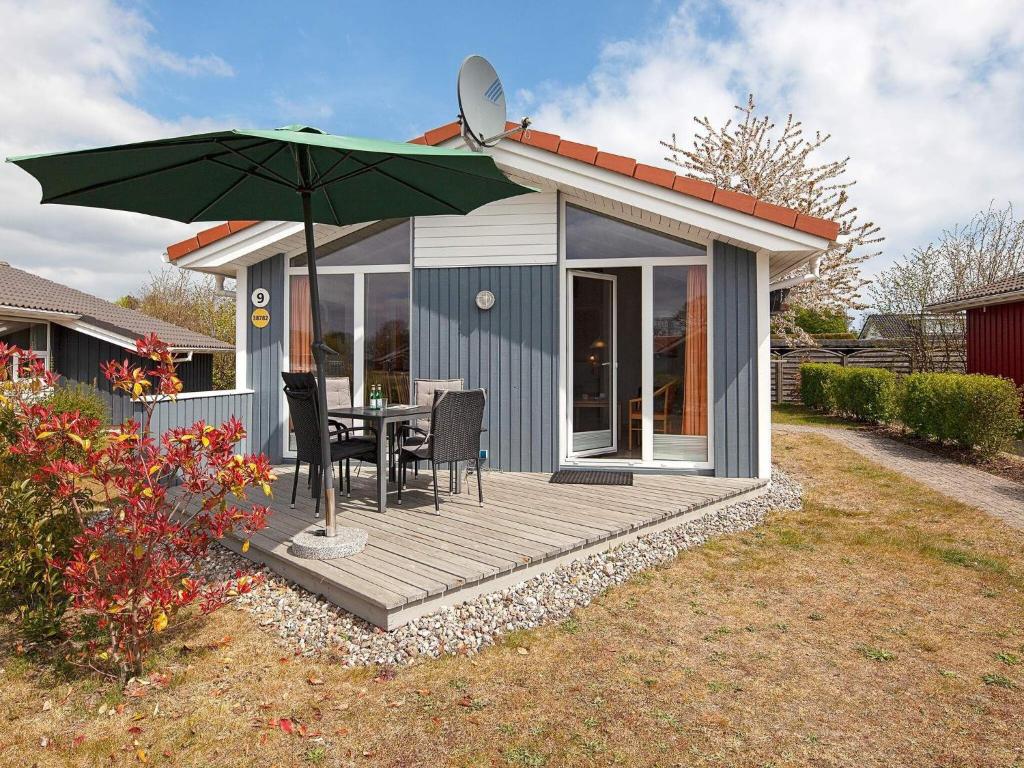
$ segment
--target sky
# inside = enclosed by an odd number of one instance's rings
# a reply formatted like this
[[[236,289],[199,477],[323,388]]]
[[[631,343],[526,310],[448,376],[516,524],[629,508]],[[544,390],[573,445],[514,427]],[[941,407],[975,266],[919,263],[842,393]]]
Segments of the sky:
[[[404,140],[456,117],[455,77],[460,61],[471,52],[485,55],[497,66],[510,99],[510,119],[530,114],[536,128],[656,164],[664,164],[663,138],[691,142],[696,114],[722,123],[752,91],[761,110],[781,122],[792,112],[808,130],[831,133],[824,158],[850,157],[851,196],[862,216],[882,226],[884,254],[866,265],[868,276],[993,202],[1024,207],[1024,0],[857,2],[853,0],[654,0],[562,2],[469,3],[245,2],[243,14],[235,3],[86,0],[67,2],[0,0],[0,156],[99,146],[221,128],[312,124],[334,133]],[[37,182],[8,163],[0,167],[0,260],[110,299],[137,290],[160,267],[164,247],[202,228],[128,213],[40,205]]]

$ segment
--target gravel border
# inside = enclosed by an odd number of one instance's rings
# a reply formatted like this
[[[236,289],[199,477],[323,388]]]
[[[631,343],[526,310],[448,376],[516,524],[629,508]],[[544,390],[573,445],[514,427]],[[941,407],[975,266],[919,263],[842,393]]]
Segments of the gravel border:
[[[716,536],[748,530],[760,524],[771,511],[800,509],[802,492],[800,484],[775,467],[767,492],[753,499],[729,505],[698,518],[572,562],[509,587],[417,619],[388,633],[240,556],[219,546],[209,555],[206,576],[224,579],[240,570],[265,574],[264,584],[234,604],[257,616],[261,627],[275,634],[279,643],[307,656],[328,650],[339,655],[346,666],[409,664],[421,657],[435,658],[447,654],[474,654],[508,633],[561,621],[575,609],[586,605],[613,585],[620,584],[641,571],[674,559],[680,551],[698,546]]]

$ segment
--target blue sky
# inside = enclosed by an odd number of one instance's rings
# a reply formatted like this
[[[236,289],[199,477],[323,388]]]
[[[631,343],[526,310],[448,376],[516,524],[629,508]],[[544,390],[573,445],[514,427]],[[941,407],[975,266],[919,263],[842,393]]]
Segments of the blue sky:
[[[666,163],[661,141],[676,133],[684,146],[693,140],[696,115],[721,125],[753,91],[760,109],[780,122],[793,112],[807,130],[832,134],[822,159],[850,158],[851,198],[861,217],[882,226],[884,252],[864,266],[868,277],[992,203],[1024,205],[1024,0],[966,0],[937,8],[932,0],[657,0],[622,2],[394,3],[168,2],[120,0],[0,0],[0,154],[5,156],[111,144],[241,125],[268,127],[300,122],[337,132],[402,140],[455,118],[454,80],[459,63],[469,53],[482,53],[496,64],[511,100],[511,116],[531,115],[537,128],[656,164]],[[108,298],[137,290],[161,264],[166,245],[193,234],[196,227],[133,214],[40,205],[36,182],[13,166],[0,164],[0,259]]]
[[[604,46],[618,39],[646,36],[669,18],[674,8],[659,2],[518,2],[488,6],[507,10],[500,19],[479,13],[480,3],[283,3],[261,1],[246,3],[243,15],[233,3],[190,2],[143,5],[145,16],[154,25],[154,42],[185,57],[215,54],[234,70],[229,78],[197,78],[164,70],[150,73],[139,90],[137,102],[153,114],[172,121],[182,114],[214,116],[228,123],[250,120],[262,127],[298,122],[316,125],[333,132],[403,140],[456,117],[455,74],[463,58],[472,52],[487,56],[503,76],[507,92],[563,87],[583,81],[597,63]]]

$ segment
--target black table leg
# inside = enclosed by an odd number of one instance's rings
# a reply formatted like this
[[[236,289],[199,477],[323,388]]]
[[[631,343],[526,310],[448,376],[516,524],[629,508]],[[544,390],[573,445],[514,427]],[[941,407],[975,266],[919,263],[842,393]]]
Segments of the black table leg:
[[[377,453],[377,478],[378,512],[382,513],[386,511],[387,503],[388,465],[388,435],[385,423],[380,425],[380,429],[378,430]]]

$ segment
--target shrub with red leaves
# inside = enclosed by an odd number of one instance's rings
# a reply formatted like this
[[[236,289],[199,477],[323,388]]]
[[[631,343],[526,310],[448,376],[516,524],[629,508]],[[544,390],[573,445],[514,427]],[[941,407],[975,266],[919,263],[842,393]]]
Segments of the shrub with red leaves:
[[[195,605],[205,614],[253,588],[253,578],[239,574],[227,582],[211,582],[198,575],[199,565],[213,542],[230,534],[247,538],[265,526],[269,509],[262,505],[237,505],[254,488],[269,496],[273,470],[265,455],[239,455],[234,449],[245,436],[244,426],[234,417],[218,427],[201,421],[154,437],[149,432],[155,408],[164,400],[173,399],[183,388],[167,345],[153,335],[137,341],[137,353],[147,366],[114,361],[101,366],[113,388],[127,393],[142,409],[143,421],[127,421],[95,441],[86,436],[71,422],[55,420],[42,413],[22,424],[12,450],[39,467],[39,473],[56,481],[56,490],[77,512],[81,528],[67,556],[54,561],[63,572],[64,586],[78,615],[89,618],[98,632],[79,646],[85,662],[98,669],[115,671],[122,679],[138,674],[155,635],[170,627],[184,607]],[[80,449],[75,456],[50,460],[50,443],[67,440]],[[89,503],[83,503],[80,493],[84,483],[90,489]]]

